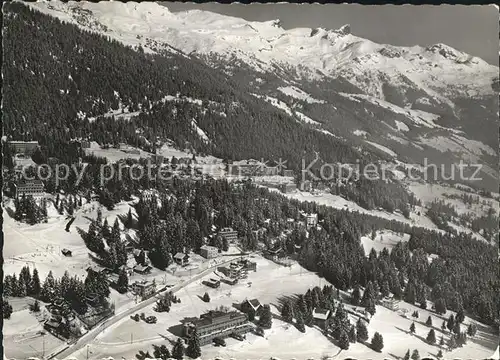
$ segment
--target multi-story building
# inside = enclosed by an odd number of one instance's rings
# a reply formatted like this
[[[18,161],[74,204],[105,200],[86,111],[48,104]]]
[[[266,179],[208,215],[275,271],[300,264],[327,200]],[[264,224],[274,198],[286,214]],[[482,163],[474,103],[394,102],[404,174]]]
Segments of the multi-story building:
[[[44,185],[42,181],[36,179],[34,180],[21,180],[15,185],[16,193],[16,197],[29,196],[31,195],[35,198],[44,197]]]
[[[151,297],[156,291],[156,283],[152,281],[148,281],[144,280],[145,281],[137,282],[139,281],[134,282],[131,286],[132,291],[137,295],[144,299],[147,298]]]
[[[331,313],[331,311],[323,308],[315,308],[313,311],[313,317],[314,321],[320,328],[325,329],[326,327],[327,321],[330,317]]]
[[[283,176],[286,177],[293,177],[294,175],[294,171],[292,170],[283,170]]]
[[[309,228],[316,226],[318,223],[318,215],[316,214],[306,214],[305,217],[306,223],[306,227]]]
[[[9,145],[12,149],[14,154],[21,154],[32,155],[34,152],[39,146],[39,145],[38,141],[11,141],[10,140]]]
[[[238,237],[238,232],[229,227],[228,227],[220,230],[218,234],[223,238],[225,238],[229,243],[237,241]]]
[[[218,248],[212,246],[206,245],[205,245],[200,248],[200,255],[206,258],[206,259],[210,259],[214,258],[218,256]]]
[[[312,185],[311,181],[307,180],[305,180],[300,182],[300,186],[299,186],[301,191],[310,192],[312,189]]]
[[[200,345],[210,344],[214,338],[225,338],[229,336],[233,333],[240,334],[248,333],[252,329],[252,325],[249,323],[246,315],[236,311],[225,312],[217,311],[210,311],[202,315],[201,315],[199,319],[194,319],[184,324],[184,336],[189,339],[192,335],[195,329],[200,341]]]
[[[289,193],[297,190],[297,185],[293,183],[288,183],[286,184],[281,184],[279,187],[280,191],[283,193]]]

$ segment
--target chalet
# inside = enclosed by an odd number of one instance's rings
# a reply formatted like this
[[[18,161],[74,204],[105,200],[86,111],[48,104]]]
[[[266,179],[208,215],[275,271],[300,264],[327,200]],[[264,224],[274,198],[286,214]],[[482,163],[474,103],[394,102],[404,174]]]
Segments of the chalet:
[[[267,229],[265,228],[260,228],[256,230],[252,230],[252,237],[254,237],[254,239],[258,241],[262,240],[265,235],[265,234],[267,231]]]
[[[90,293],[85,297],[86,303],[90,306],[94,307],[98,307],[100,305],[101,301],[101,297],[98,295],[94,293]]]
[[[146,280],[139,282],[137,281],[132,284],[131,287],[132,292],[143,299],[145,299],[151,297],[156,291],[156,285],[155,281],[144,281]]]
[[[265,257],[271,260],[275,261],[284,256],[284,253],[281,247],[271,250],[266,250],[264,254]]]
[[[134,249],[133,252],[134,257],[138,265],[145,265],[149,262],[148,261],[147,251],[139,249]]]
[[[50,332],[54,332],[58,333],[60,328],[62,324],[62,318],[52,317],[44,323],[44,328]]]
[[[182,266],[186,266],[189,262],[189,255],[185,254],[186,253],[179,252],[174,255],[173,258],[176,263]]]
[[[386,297],[380,300],[380,304],[388,309],[393,311],[397,311],[399,308],[399,301],[390,296],[391,297]]]
[[[69,250],[65,248],[64,247],[61,251],[63,255],[67,257],[71,257],[72,256],[72,252]]]
[[[133,267],[134,272],[135,272],[139,274],[148,274],[151,272],[152,268],[150,265],[144,265],[138,264]]]
[[[255,273],[256,271],[257,266],[256,262],[253,262],[247,259],[242,259],[241,261],[240,259],[240,264],[242,264],[244,269],[247,270],[253,270]]]
[[[282,193],[288,193],[295,192],[297,189],[297,185],[293,183],[288,183],[286,184],[280,184],[279,189]]]
[[[206,245],[205,245],[200,248],[200,255],[207,259],[211,259],[217,257],[219,252],[218,248],[212,246]]]
[[[14,154],[21,154],[32,155],[39,146],[39,145],[38,141],[11,141],[10,140],[9,145],[12,149]]]
[[[238,277],[230,278],[232,277],[225,277],[221,279],[221,281],[229,285],[234,285],[238,283]]]
[[[220,230],[218,234],[223,238],[225,238],[229,243],[237,241],[238,237],[237,235],[237,231],[233,230],[232,228],[228,227],[229,228],[224,228]]]
[[[203,282],[206,285],[213,288],[217,288],[220,287],[220,280],[211,278]]]
[[[254,312],[254,314],[258,314],[262,308],[262,305],[258,299],[253,299],[249,300],[247,299],[242,303],[240,307],[241,311],[247,314],[250,312]]]
[[[44,197],[44,185],[42,181],[36,179],[34,180],[21,180],[15,185],[16,193],[16,197],[29,196],[31,195],[35,198]]]
[[[326,327],[327,320],[328,320],[331,314],[331,311],[326,309],[318,307],[313,310],[313,317],[314,321],[320,328],[325,329]]]

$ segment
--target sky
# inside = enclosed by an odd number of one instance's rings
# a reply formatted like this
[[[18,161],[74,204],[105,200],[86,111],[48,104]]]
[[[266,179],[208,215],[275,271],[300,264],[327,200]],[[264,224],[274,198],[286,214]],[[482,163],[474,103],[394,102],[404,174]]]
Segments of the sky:
[[[255,21],[263,21],[280,19],[283,28],[287,29],[300,27],[336,29],[345,24],[350,24],[352,34],[380,43],[402,46],[411,46],[416,45],[427,46],[439,43],[443,43],[472,55],[477,56],[494,65],[498,65],[499,57],[499,14],[497,9],[490,5],[475,6],[453,5],[422,5],[418,6],[412,5],[380,5],[372,6],[353,4],[257,4],[246,5],[237,3],[229,4],[207,3],[200,4],[192,3],[169,2],[164,4],[173,12],[194,9],[205,10]]]

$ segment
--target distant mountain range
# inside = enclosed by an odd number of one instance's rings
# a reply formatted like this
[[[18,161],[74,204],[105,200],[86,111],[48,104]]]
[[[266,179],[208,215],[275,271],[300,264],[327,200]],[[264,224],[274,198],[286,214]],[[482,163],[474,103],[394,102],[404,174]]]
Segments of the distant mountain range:
[[[350,145],[353,149],[378,154],[384,158],[395,159],[404,163],[422,163],[425,157],[437,163],[451,164],[463,159],[468,163],[483,163],[484,186],[496,187],[498,133],[487,130],[497,127],[498,111],[499,68],[441,43],[430,46],[400,47],[376,43],[353,35],[349,25],[333,30],[318,28],[282,29],[279,20],[255,22],[205,11],[195,10],[173,13],[165,6],[154,3],[138,3],[37,2],[28,5],[42,12],[145,52],[200,60],[237,83],[244,84],[246,92],[255,98],[265,101],[305,128],[312,129]],[[210,139],[212,131],[198,122],[198,133]]]

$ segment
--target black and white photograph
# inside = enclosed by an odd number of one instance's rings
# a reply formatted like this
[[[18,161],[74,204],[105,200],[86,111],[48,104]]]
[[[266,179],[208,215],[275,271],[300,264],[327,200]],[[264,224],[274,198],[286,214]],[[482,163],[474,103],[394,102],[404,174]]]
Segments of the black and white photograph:
[[[500,359],[499,142],[499,93],[500,21],[498,5],[364,5],[360,4],[168,2],[7,1],[2,4],[2,215],[3,249],[2,299],[4,360],[340,360]]]

